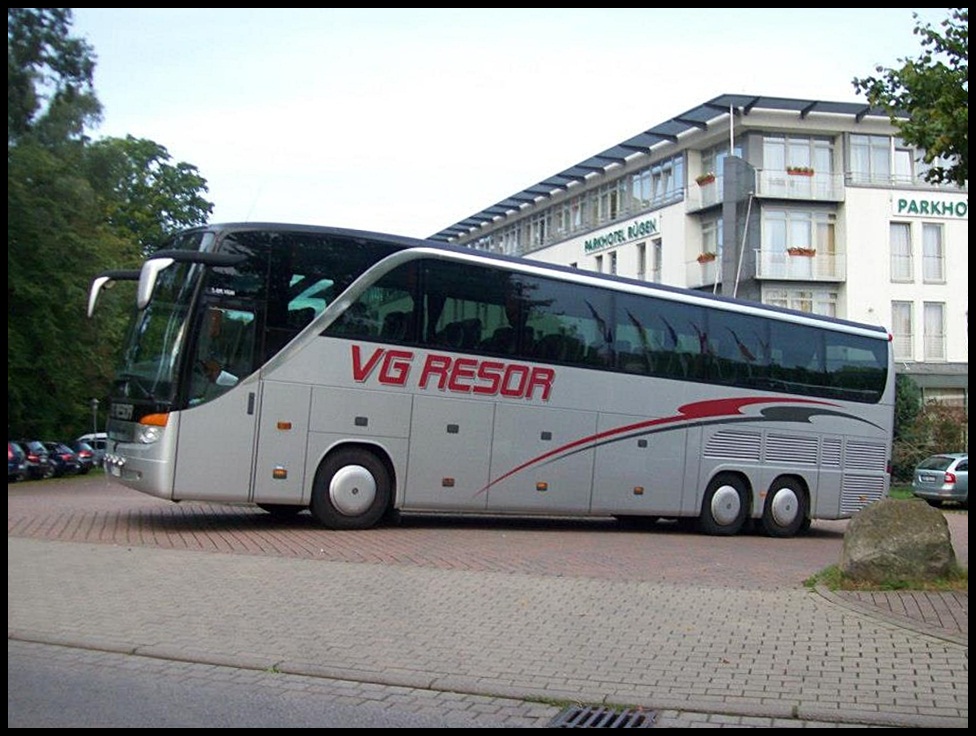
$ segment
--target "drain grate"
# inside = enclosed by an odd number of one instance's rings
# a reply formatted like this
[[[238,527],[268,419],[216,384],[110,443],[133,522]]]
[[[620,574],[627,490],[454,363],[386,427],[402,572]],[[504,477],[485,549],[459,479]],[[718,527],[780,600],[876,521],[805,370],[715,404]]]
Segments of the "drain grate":
[[[558,714],[549,722],[548,727],[553,728],[649,728],[655,725],[657,717],[656,711],[648,711],[640,709],[626,709],[621,711],[606,707],[593,707],[571,706],[566,708]]]

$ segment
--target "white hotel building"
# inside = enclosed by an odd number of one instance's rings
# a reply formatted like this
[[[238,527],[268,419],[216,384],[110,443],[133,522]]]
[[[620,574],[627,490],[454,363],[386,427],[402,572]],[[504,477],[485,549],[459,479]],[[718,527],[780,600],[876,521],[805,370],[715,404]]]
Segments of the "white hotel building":
[[[912,376],[927,398],[968,408],[968,187],[926,184],[920,153],[903,143],[885,111],[859,103],[722,95],[546,178],[437,233],[431,239],[590,270],[695,289],[885,326],[892,333],[898,370]]]

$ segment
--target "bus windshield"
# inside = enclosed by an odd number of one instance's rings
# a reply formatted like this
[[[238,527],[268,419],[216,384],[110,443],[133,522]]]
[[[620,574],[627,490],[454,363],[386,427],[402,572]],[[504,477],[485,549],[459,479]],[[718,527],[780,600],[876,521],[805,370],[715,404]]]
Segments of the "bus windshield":
[[[200,276],[188,277],[187,271],[197,267],[187,264],[175,264],[161,275],[154,300],[143,310],[135,314],[128,333],[121,364],[116,376],[115,395],[135,399],[150,399],[160,402],[173,402],[178,384],[176,379],[177,359],[188,325],[192,287]]]
[[[175,263],[160,273],[152,300],[145,309],[135,312],[130,322],[114,384],[114,395],[121,398],[150,400],[159,403],[173,403],[179,384],[177,378],[178,360],[187,331],[191,314],[193,296],[203,271],[201,266],[191,263]],[[208,236],[202,233],[190,238],[185,237],[172,245],[185,249],[198,249]]]

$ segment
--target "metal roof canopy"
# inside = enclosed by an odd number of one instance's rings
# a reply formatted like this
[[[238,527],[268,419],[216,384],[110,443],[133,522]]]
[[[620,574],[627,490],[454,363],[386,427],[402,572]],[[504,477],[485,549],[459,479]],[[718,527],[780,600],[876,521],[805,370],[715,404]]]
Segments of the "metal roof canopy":
[[[532,185],[471,216],[430,236],[429,240],[448,242],[454,238],[472,232],[485,223],[517,211],[541,198],[549,197],[553,192],[567,189],[571,182],[582,182],[591,174],[602,174],[615,164],[625,164],[627,157],[639,153],[649,154],[653,148],[661,144],[676,144],[682,134],[692,130],[706,130],[715,119],[731,113],[736,116],[746,116],[754,109],[794,112],[803,120],[813,112],[853,116],[858,123],[869,115],[889,117],[886,110],[866,104],[732,94],[723,94],[618,144],[540,182]]]

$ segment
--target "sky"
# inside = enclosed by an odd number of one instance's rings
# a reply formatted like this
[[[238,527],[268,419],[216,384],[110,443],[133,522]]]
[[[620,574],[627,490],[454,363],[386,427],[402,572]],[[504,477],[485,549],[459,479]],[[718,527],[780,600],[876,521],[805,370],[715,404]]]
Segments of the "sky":
[[[920,54],[913,12],[937,28],[949,9],[657,9],[467,9],[154,9],[75,8],[70,35],[88,40],[96,57],[95,92],[103,106],[102,124],[89,132],[93,138],[131,136],[151,140],[167,149],[171,163],[188,162],[208,181],[205,197],[215,205],[210,222],[271,221],[344,227],[426,238],[597,153],[724,93],[852,102],[862,101],[851,81]]]

